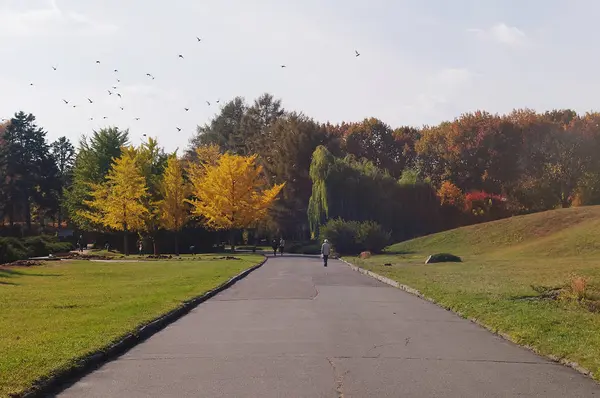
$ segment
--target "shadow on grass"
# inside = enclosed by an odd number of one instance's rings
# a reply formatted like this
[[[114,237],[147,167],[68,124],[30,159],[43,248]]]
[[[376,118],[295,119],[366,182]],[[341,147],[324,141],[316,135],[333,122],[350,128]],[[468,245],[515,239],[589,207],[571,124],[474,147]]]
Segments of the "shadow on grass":
[[[19,285],[17,283],[9,282],[4,281],[0,280],[0,285],[6,285],[15,286]]]
[[[13,269],[6,268],[2,269],[0,267],[0,278],[13,278],[21,276],[25,276],[46,277],[57,277],[64,276],[61,274],[43,274],[31,273],[27,273]]]

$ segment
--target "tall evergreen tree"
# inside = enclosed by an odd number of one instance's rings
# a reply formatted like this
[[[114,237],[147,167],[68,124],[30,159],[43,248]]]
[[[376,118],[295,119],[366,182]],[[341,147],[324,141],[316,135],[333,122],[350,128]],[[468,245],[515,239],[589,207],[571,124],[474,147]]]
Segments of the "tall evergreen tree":
[[[60,187],[58,195],[59,204],[57,214],[57,221],[60,229],[63,219],[63,212],[62,205],[64,198],[64,191],[70,187],[72,180],[72,176],[75,158],[75,148],[66,137],[61,137],[51,144],[51,151],[57,167],[59,182],[60,180]]]
[[[5,212],[11,225],[18,221],[24,222],[29,230],[31,230],[32,215],[32,206],[37,205],[41,214],[55,206],[58,186],[58,172],[46,140],[46,133],[36,125],[34,116],[21,111],[15,114],[6,127],[2,137],[3,144],[0,148],[0,169],[4,177],[1,182],[2,195],[5,202]]]

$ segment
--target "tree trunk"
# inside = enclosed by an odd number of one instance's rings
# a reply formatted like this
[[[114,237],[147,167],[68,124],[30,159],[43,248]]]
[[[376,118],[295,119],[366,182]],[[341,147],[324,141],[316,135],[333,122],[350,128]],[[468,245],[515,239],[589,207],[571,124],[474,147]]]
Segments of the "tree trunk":
[[[30,200],[29,196],[26,196],[25,201],[25,205],[24,209],[25,213],[25,219],[28,232],[31,232],[31,207]]]
[[[127,256],[129,255],[128,246],[128,232],[126,228],[124,231],[124,249],[123,251],[125,256]]]
[[[235,229],[232,229],[230,232],[230,238],[231,252],[234,252],[235,250]]]
[[[152,239],[153,249],[154,255],[157,256],[158,254],[156,242],[156,237],[153,237]]]

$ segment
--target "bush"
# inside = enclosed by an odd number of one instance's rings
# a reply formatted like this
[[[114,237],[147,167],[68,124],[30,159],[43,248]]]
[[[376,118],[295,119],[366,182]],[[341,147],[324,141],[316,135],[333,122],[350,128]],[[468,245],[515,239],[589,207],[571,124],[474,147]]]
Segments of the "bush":
[[[391,233],[385,230],[378,224],[372,221],[368,221],[359,224],[358,239],[357,241],[362,244],[364,249],[373,253],[380,253],[384,248],[390,244],[391,238]]]
[[[285,248],[285,252],[295,254],[310,254],[308,255],[320,254],[321,250],[321,244],[316,241],[308,241],[306,242],[295,242]]]
[[[28,237],[23,239],[11,237],[0,238],[0,264],[26,259],[30,257],[39,257],[54,253],[67,252],[73,249],[70,242],[60,242],[57,237],[46,235]]]
[[[336,251],[341,254],[357,254],[364,251],[369,251],[375,253],[380,253],[390,242],[391,233],[386,231],[378,224],[371,221],[362,222],[352,221],[345,221],[341,219],[329,220],[327,224],[321,227],[320,233],[322,237],[330,240]]]
[[[29,256],[29,252],[28,248],[24,245],[22,241],[16,238],[10,237],[0,237],[0,264],[2,264],[28,258]]]

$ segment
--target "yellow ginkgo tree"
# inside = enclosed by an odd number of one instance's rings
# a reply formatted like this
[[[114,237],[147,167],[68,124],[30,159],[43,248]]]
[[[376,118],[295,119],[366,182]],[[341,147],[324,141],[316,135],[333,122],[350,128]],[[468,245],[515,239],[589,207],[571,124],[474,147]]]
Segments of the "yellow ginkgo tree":
[[[172,231],[175,235],[175,252],[179,256],[178,234],[189,219],[189,205],[187,202],[191,192],[189,184],[184,177],[184,169],[180,159],[178,159],[175,152],[169,158],[161,181],[159,185],[161,194],[163,199],[158,202],[158,215],[161,226],[168,231]]]
[[[145,178],[136,162],[137,153],[135,148],[124,148],[121,157],[115,160],[103,183],[92,185],[91,200],[84,202],[90,210],[81,211],[80,215],[99,225],[124,233],[124,253],[128,255],[128,246],[127,237],[130,232],[139,232],[145,230],[145,222],[150,212],[145,204],[148,193]]]
[[[235,244],[232,233],[236,230],[248,228],[255,225],[266,217],[269,209],[285,184],[280,184],[269,187],[263,173],[262,167],[256,163],[257,156],[243,156],[228,154],[204,157],[199,156],[212,151],[204,149],[198,149],[199,160],[191,165],[189,171],[193,197],[189,202],[192,206],[192,215],[202,218],[207,227],[216,230],[230,230],[232,234],[232,250]]]

